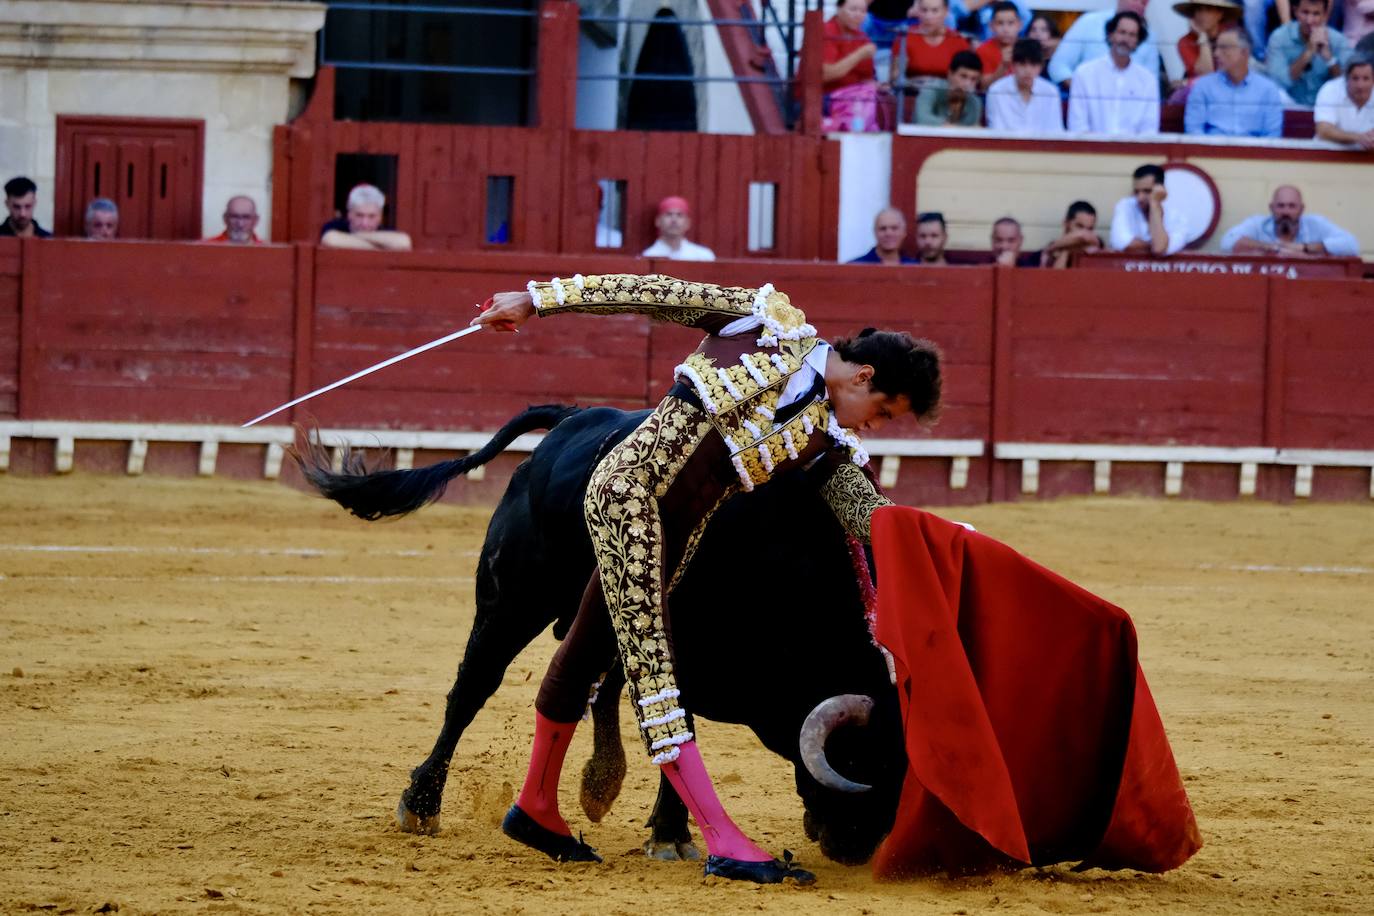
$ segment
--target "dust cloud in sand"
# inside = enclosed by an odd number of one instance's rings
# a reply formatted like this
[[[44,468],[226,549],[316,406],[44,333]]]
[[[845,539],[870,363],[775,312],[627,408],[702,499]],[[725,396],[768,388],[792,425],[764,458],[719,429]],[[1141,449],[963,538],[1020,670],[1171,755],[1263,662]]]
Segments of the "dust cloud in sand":
[[[1054,868],[875,885],[868,870],[828,863],[804,836],[790,769],[740,728],[701,722],[703,752],[733,816],[772,850],[792,849],[820,877],[814,888],[760,887],[702,879],[700,864],[649,862],[639,850],[658,774],[638,753],[628,709],[621,715],[631,766],[621,798],[602,824],[590,825],[576,806],[577,774],[590,746],[590,728],[577,735],[564,785],[564,811],[607,858],[603,866],[558,866],[505,839],[496,827],[524,772],[536,685],[555,644],[546,633],[514,662],[500,691],[467,732],[452,765],[440,836],[420,838],[397,831],[391,813],[410,770],[428,753],[472,618],[474,566],[489,510],[437,505],[399,523],[367,524],[316,498],[270,483],[81,476],[0,480],[0,913],[168,913],[674,913],[762,911],[892,914],[1166,912],[1369,913],[1374,907],[1374,509],[1368,505],[1292,505],[1096,499],[947,510],[1132,612],[1143,661],[1207,844],[1183,869],[1161,876]]]

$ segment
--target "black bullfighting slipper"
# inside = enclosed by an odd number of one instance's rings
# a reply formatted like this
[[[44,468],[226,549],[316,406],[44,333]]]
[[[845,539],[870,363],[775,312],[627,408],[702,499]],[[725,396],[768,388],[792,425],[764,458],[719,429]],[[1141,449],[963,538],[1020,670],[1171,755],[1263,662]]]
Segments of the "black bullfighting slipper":
[[[814,874],[795,865],[791,851],[784,851],[783,860],[775,859],[766,861],[752,862],[713,855],[708,856],[704,870],[705,875],[737,880],[750,881],[761,884],[775,884],[790,879],[802,885],[813,884],[816,879]]]
[[[559,834],[540,825],[517,805],[512,805],[502,822],[502,833],[518,842],[544,853],[557,862],[602,862],[602,858],[587,844],[570,836]]]

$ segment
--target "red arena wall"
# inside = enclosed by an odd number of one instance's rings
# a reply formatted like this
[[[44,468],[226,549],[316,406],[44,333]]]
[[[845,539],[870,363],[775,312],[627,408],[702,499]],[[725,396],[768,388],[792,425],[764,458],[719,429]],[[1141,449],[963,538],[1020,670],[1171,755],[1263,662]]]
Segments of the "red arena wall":
[[[947,357],[946,408],[940,425],[928,433],[906,419],[882,431],[884,440],[956,439],[984,444],[968,463],[966,485],[952,489],[949,456],[893,456],[893,495],[907,502],[969,502],[1077,492],[1165,492],[1170,462],[1188,463],[1175,493],[1234,498],[1246,463],[1258,463],[1250,491],[1261,497],[1369,498],[1374,452],[1374,284],[1359,280],[1293,280],[1276,277],[1023,270],[990,267],[891,268],[795,262],[672,263],[620,257],[323,251],[308,245],[238,249],[190,244],[4,240],[0,248],[0,432],[11,445],[13,470],[50,471],[53,444],[23,431],[24,422],[58,420],[235,426],[262,411],[465,324],[475,305],[496,290],[522,287],[529,278],[601,272],[659,272],[729,284],[771,283],[789,293],[827,337],[873,325],[911,331],[939,342]],[[274,419],[356,430],[492,430],[528,404],[554,401],[639,407],[653,403],[669,383],[674,365],[696,344],[696,332],[635,317],[565,316],[515,336],[480,334],[375,374]],[[261,446],[226,445],[222,471],[261,475]],[[150,466],[176,472],[194,468],[193,445],[150,450]],[[490,498],[519,456],[509,456],[485,482],[457,487],[459,497]],[[87,446],[76,468],[102,466]],[[111,444],[109,466],[119,466],[123,452]]]

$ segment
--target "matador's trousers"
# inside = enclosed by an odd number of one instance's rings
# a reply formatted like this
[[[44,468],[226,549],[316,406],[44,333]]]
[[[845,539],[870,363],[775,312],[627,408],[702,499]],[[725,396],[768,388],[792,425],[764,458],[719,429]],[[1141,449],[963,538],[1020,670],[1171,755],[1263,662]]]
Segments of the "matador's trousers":
[[[584,511],[599,570],[589,585],[583,603],[540,688],[535,707],[552,721],[567,722],[579,719],[619,649],[630,694],[645,742],[654,764],[677,759],[677,746],[693,739],[685,711],[679,706],[666,597],[679,571],[684,568],[712,512],[736,486],[727,447],[702,410],[670,394],[630,436],[610,450],[594,471],[585,496]]]

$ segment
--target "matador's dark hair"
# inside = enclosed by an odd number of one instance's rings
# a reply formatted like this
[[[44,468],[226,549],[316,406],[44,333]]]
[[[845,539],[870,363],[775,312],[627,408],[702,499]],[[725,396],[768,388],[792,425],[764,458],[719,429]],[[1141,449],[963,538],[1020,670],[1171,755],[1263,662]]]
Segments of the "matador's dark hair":
[[[916,338],[905,332],[882,331],[868,326],[852,337],[837,338],[831,344],[846,362],[873,366],[875,371],[871,383],[872,388],[890,395],[906,395],[918,420],[929,425],[938,419],[941,403],[942,384],[941,369],[942,356],[938,346],[929,340]]]

